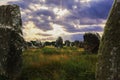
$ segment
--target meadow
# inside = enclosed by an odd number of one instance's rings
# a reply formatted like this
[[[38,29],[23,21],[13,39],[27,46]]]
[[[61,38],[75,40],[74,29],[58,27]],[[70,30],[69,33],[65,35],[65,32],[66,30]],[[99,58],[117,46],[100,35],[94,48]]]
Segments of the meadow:
[[[71,47],[63,47],[62,49],[58,49],[50,46],[45,47],[40,49],[28,49],[24,51],[23,56],[23,65],[22,76],[22,80],[95,80],[95,72],[96,68],[97,56],[96,54],[92,54],[84,51],[85,50],[81,48]]]

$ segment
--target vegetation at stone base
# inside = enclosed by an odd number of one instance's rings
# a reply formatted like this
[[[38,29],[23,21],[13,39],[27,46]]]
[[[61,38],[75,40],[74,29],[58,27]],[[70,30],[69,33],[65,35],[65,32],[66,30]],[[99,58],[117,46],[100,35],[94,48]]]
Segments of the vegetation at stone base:
[[[53,47],[48,47],[48,46],[42,49],[29,49],[25,51],[24,52],[23,57],[24,61],[22,74],[21,76],[22,80],[95,80],[95,71],[96,67],[97,57],[95,54],[81,54],[84,53],[84,50],[79,48],[73,47],[63,47],[62,49],[58,49]],[[47,52],[44,51],[46,50]]]

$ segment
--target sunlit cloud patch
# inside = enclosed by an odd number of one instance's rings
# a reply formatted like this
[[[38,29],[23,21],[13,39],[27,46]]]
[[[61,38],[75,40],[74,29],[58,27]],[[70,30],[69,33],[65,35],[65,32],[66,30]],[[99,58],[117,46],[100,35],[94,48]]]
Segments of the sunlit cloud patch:
[[[70,39],[69,40],[73,41],[77,39],[79,40],[83,40],[83,34],[87,32],[97,32],[101,34],[101,36],[105,25],[108,14],[113,3],[113,0],[2,0],[1,2],[0,0],[0,5],[7,4],[17,4],[20,6],[21,12],[22,17],[23,25],[24,38],[29,41],[32,40],[39,40],[43,41],[50,40],[50,41],[55,40],[58,36],[62,36],[64,40]]]

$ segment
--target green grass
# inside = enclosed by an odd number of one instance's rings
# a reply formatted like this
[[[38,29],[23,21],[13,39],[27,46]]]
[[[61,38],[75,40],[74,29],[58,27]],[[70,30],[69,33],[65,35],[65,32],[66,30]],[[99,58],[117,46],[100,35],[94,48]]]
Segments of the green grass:
[[[95,80],[95,73],[97,58],[97,56],[93,54],[81,54],[85,52],[84,51],[83,49],[75,48],[76,47],[72,48],[65,47],[62,49],[58,49],[51,47],[46,47],[42,49],[31,49],[24,51],[23,57],[24,61],[22,75],[23,79],[34,80]]]

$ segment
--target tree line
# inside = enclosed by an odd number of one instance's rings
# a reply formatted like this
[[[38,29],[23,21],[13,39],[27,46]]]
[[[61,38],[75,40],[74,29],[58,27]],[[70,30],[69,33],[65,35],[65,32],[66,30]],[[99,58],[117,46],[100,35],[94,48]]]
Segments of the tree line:
[[[100,38],[101,39],[99,34],[98,33],[94,33],[88,32],[90,33],[85,33],[83,36],[84,41],[76,40],[72,42],[69,40],[67,40],[63,41],[63,38],[59,36],[56,40],[57,41],[50,41],[52,42],[46,41],[47,42],[36,41],[32,41],[26,42],[26,46],[27,50],[29,48],[44,48],[46,46],[54,46],[56,48],[63,48],[64,46],[69,47],[70,47],[84,48],[85,52],[86,51],[94,53],[97,53],[99,46],[100,42]]]

